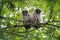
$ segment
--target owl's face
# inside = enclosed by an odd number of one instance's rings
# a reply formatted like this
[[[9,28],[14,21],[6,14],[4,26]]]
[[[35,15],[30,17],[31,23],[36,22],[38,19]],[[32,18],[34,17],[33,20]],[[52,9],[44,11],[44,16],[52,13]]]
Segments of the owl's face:
[[[28,11],[27,10],[23,10],[22,13],[23,15],[27,15],[28,13]]]
[[[36,9],[35,11],[38,15],[39,13],[40,15],[41,11],[40,9]]]

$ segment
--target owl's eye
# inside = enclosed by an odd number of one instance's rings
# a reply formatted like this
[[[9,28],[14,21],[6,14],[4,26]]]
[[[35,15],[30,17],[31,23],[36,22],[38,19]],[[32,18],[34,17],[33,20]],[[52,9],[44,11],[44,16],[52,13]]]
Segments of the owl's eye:
[[[25,11],[25,13],[28,13],[28,11]]]

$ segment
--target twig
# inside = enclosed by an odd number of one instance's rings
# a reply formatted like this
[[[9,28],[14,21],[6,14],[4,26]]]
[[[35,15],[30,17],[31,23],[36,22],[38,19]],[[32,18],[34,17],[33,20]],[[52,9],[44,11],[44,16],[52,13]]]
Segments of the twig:
[[[8,19],[17,21],[22,22],[24,21],[14,19],[12,18],[0,16],[1,19]]]
[[[59,20],[55,21],[49,21],[52,22],[60,22]]]
[[[59,26],[52,24],[46,24],[44,25],[49,25],[60,28],[60,26]]]

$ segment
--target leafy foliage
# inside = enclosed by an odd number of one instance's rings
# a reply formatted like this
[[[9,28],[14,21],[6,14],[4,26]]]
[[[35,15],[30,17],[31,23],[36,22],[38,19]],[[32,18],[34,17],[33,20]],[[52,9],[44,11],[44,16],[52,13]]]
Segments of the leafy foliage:
[[[26,40],[24,39],[28,40],[26,39],[31,40],[60,40],[60,0],[0,0],[0,40]],[[43,24],[40,24],[41,26],[42,27],[37,30],[32,26],[32,28],[27,31],[29,32],[25,32],[25,29],[23,25],[22,24],[22,12],[21,14],[22,10],[26,9],[29,10],[30,13],[32,13],[35,8],[40,8],[42,12],[41,18],[42,16],[42,22],[44,22],[45,23],[48,19],[48,21],[46,24],[41,23]],[[21,27],[20,28],[19,26],[15,28],[12,26],[16,24],[20,24]],[[1,18],[1,16],[2,16],[2,17]]]

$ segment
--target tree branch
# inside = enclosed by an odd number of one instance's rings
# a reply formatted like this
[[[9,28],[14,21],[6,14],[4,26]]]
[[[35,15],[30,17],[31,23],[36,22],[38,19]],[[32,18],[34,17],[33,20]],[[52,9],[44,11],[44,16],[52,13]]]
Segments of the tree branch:
[[[17,35],[17,36],[26,38],[26,36],[21,35],[16,33],[7,31],[6,30],[2,30],[0,31],[8,33],[12,35]],[[27,38],[27,39],[28,39],[29,38]]]

